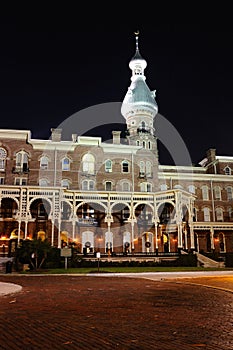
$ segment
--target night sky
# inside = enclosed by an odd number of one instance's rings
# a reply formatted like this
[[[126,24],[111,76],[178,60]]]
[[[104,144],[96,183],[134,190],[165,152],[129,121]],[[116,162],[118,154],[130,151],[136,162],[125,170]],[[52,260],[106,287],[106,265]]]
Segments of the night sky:
[[[141,56],[146,59],[148,65],[145,71],[146,81],[151,90],[156,90],[159,113],[169,120],[177,130],[183,139],[195,164],[205,157],[206,151],[210,148],[216,148],[218,155],[233,155],[233,40],[233,29],[232,25],[218,26],[211,24],[190,23],[182,24],[168,21],[147,25],[130,23],[117,29],[115,25],[98,28],[72,24],[62,26],[55,24],[48,26],[32,21],[18,21],[13,18],[1,21],[0,66],[0,129],[22,129],[31,130],[33,138],[50,138],[50,129],[57,127],[67,118],[80,110],[99,104],[122,101],[130,83],[131,71],[128,65],[135,52],[135,42],[134,31],[140,29],[139,45]],[[112,129],[124,128],[124,120],[119,114],[118,127],[110,125],[92,130],[88,133],[108,139]],[[169,163],[169,156],[160,145],[160,162],[164,164]]]

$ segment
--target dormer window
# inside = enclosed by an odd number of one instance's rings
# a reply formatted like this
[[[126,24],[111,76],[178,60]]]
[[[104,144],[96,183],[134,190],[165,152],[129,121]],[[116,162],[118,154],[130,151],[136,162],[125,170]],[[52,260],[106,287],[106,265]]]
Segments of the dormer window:
[[[44,170],[48,169],[48,164],[49,160],[47,156],[42,156],[40,160],[40,169],[46,169]]]
[[[106,160],[105,163],[105,172],[112,172],[112,161],[110,160]]]
[[[224,170],[225,170],[225,175],[231,175],[231,168],[228,166],[226,166]]]
[[[66,157],[62,159],[62,170],[65,171],[69,171],[70,169],[70,159]]]
[[[16,154],[16,166],[15,170],[21,172],[28,172],[28,155],[25,151],[21,151]]]

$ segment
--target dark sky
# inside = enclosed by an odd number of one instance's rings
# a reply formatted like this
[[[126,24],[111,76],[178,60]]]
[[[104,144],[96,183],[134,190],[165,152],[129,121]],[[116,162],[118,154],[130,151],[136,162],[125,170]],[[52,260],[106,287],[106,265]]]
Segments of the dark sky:
[[[44,21],[19,21],[12,18],[1,21],[0,46],[0,128],[23,129],[31,130],[33,138],[50,138],[50,127],[57,127],[62,121],[78,111],[99,104],[122,101],[130,83],[131,71],[127,66],[135,51],[135,40],[133,32],[140,29],[140,51],[148,65],[145,71],[146,81],[151,90],[157,89],[157,101],[160,113],[172,123],[183,139],[190,153],[193,163],[198,163],[205,155],[207,149],[216,148],[219,155],[233,155],[233,28],[231,24],[218,26],[208,23],[176,23],[168,20],[163,22],[147,25],[131,23],[118,28],[114,25],[98,28],[73,24],[65,25],[42,25]],[[160,161],[164,164],[170,160],[161,147]],[[112,128],[105,127],[97,131],[105,138]],[[119,121],[123,120],[119,115]]]

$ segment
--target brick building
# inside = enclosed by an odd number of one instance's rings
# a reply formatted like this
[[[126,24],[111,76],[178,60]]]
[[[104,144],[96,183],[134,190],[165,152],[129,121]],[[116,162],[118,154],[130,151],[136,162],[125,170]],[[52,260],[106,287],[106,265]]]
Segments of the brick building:
[[[131,82],[121,106],[121,112],[126,121],[127,129],[126,135],[122,139],[120,131],[112,131],[112,142],[103,142],[101,137],[79,136],[73,133],[70,140],[63,140],[61,128],[51,129],[51,138],[47,140],[32,139],[30,130],[0,130],[0,239],[1,255],[5,252],[12,253],[21,239],[48,238],[54,246],[61,247],[67,244],[74,244],[83,252],[99,251],[103,253],[165,254],[177,252],[181,250],[210,252],[214,251],[224,253],[233,251],[233,211],[232,207],[233,191],[233,157],[217,156],[215,149],[208,150],[204,159],[197,166],[189,165],[160,165],[159,160],[156,132],[154,126],[158,108],[155,98],[155,91],[151,91],[147,85],[144,73],[147,64],[140,54],[138,46],[138,36],[136,36],[136,52],[128,65],[132,71]]]

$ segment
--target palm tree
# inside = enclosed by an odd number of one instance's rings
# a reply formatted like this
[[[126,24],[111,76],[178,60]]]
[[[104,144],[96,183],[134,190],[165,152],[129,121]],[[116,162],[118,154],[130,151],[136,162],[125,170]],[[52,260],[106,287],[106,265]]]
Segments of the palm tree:
[[[41,268],[46,259],[48,254],[52,248],[48,240],[47,239],[43,240],[39,238],[40,239],[27,240],[23,240],[21,241],[19,246],[16,251],[16,260],[21,262],[28,263],[32,266],[33,270],[36,270]]]

